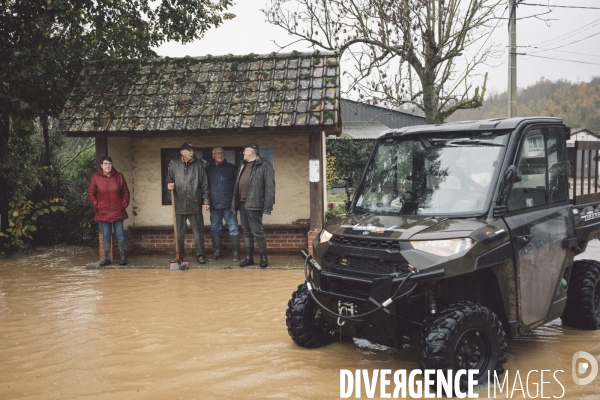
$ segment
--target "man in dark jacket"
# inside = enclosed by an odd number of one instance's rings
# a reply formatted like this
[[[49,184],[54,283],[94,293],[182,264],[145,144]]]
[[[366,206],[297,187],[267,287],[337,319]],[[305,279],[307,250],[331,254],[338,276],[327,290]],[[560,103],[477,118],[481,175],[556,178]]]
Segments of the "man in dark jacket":
[[[221,255],[221,243],[222,221],[225,220],[230,236],[233,249],[233,261],[239,261],[239,236],[237,214],[231,208],[237,170],[234,164],[227,162],[223,148],[219,147],[215,147],[212,151],[212,156],[215,163],[208,166],[206,170],[208,180],[211,202],[211,206],[205,209],[210,209],[211,230],[214,252],[208,261],[218,260]]]
[[[201,208],[203,203],[208,207],[210,203],[207,179],[205,170],[200,160],[198,160],[194,154],[194,146],[190,143],[184,143],[181,147],[181,159],[171,161],[166,182],[168,190],[174,190],[176,221],[176,226],[178,237],[178,246],[180,254],[183,255],[184,245],[184,237],[186,228],[187,220],[189,220],[191,225],[195,241],[196,251],[196,258],[198,263],[202,264],[206,263],[206,258],[204,254],[203,217]]]
[[[273,166],[267,161],[259,156],[259,146],[255,143],[250,143],[245,146],[243,154],[244,158],[237,177],[233,199],[232,209],[240,212],[240,218],[244,234],[246,249],[246,259],[240,263],[240,267],[245,267],[253,264],[254,239],[258,241],[260,254],[260,268],[268,267],[266,237],[263,229],[262,214],[271,214],[275,198],[275,184]]]

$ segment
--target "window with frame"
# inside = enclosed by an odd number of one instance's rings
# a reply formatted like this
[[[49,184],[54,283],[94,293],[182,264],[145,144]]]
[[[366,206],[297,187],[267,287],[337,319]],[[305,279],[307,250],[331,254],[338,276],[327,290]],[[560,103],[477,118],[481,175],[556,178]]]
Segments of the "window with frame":
[[[170,163],[174,160],[179,160],[181,156],[180,148],[163,148],[161,151],[161,195],[162,205],[171,205],[171,196],[170,192],[167,188],[166,180]],[[233,164],[238,168],[243,160],[243,147],[235,146],[237,147],[222,147],[225,154],[225,159],[229,162]],[[196,147],[195,155],[203,164],[205,168],[214,163],[212,156],[212,151],[213,147]],[[271,146],[260,146],[259,154],[262,158],[268,160],[274,166],[274,148]]]
[[[508,206],[509,211],[515,211],[568,201],[568,169],[566,143],[564,139],[564,131],[558,127],[551,127],[544,129],[540,128],[530,130],[522,140],[516,164],[517,168],[517,180],[513,183],[509,197]]]
[[[569,200],[568,161],[566,142],[564,138],[564,130],[557,127],[548,128],[548,138],[547,142],[548,154],[548,186],[549,200],[551,204],[561,203]]]
[[[161,191],[162,205],[171,205],[171,196],[170,192],[167,188],[166,180],[170,164],[172,161],[181,159],[180,148],[163,148],[161,151]],[[243,159],[243,147],[223,147],[223,151],[225,152],[225,159],[238,167]],[[210,164],[214,164],[214,161],[212,157],[212,147],[196,147],[195,155],[203,164],[205,168]]]

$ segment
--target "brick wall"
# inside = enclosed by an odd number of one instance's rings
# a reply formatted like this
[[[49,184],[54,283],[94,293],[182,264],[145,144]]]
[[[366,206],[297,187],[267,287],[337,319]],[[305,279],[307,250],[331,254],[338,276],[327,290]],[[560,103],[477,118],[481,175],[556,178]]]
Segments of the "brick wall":
[[[173,227],[131,227],[125,231],[128,253],[145,252],[169,253],[173,251],[175,246]],[[267,250],[272,253],[285,252],[297,252],[308,249],[307,226],[293,225],[284,225],[270,226],[266,225],[264,229],[267,236]],[[211,254],[213,250],[212,239],[209,226],[204,228],[204,248],[206,254]],[[185,239],[185,253],[194,253],[195,245],[191,229],[187,229]],[[226,254],[232,251],[231,241],[226,229],[223,229],[221,248]],[[116,240],[113,236],[112,254],[111,258],[119,257],[119,253]],[[245,244],[243,234],[240,234],[240,250],[244,256]],[[103,259],[102,240],[101,233],[99,237],[100,259]],[[255,248],[258,252],[258,245],[255,241]]]
[[[308,254],[312,256],[314,256],[313,251],[313,242],[321,231],[319,228],[318,230],[310,231],[308,233]]]

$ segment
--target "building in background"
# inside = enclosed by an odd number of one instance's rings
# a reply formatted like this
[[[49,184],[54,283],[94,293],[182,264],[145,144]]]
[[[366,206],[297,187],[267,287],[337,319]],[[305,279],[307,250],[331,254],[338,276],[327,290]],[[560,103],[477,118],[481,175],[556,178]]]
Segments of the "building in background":
[[[269,252],[306,250],[311,239],[320,231],[324,217],[324,169],[325,135],[341,135],[340,82],[339,55],[327,53],[295,53],[281,54],[168,59],[112,60],[91,62],[86,66],[60,117],[59,130],[67,136],[96,137],[96,160],[110,154],[116,169],[123,173],[130,187],[132,199],[128,211],[130,217],[125,224],[128,246],[133,251],[172,251],[174,244],[170,199],[165,180],[170,160],[179,156],[180,143],[189,142],[201,150],[203,159],[210,161],[210,149],[215,146],[224,147],[228,161],[239,165],[244,143],[258,142],[261,155],[273,162],[277,190],[273,213],[264,217]],[[212,246],[207,224],[205,246],[209,252]],[[223,236],[223,247],[227,248],[230,238]],[[193,245],[190,240],[185,246],[189,250]],[[206,210],[204,220],[210,221]]]

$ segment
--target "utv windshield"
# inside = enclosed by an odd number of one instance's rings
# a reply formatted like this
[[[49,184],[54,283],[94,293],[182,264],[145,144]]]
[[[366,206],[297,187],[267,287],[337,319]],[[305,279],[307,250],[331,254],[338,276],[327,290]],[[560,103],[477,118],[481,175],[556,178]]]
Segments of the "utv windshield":
[[[465,134],[460,135],[412,138],[391,138],[377,143],[374,154],[367,168],[365,177],[356,194],[355,210],[361,212],[409,215],[431,215],[480,214],[485,211],[493,190],[490,186],[505,150],[508,139],[508,134],[489,133]]]

